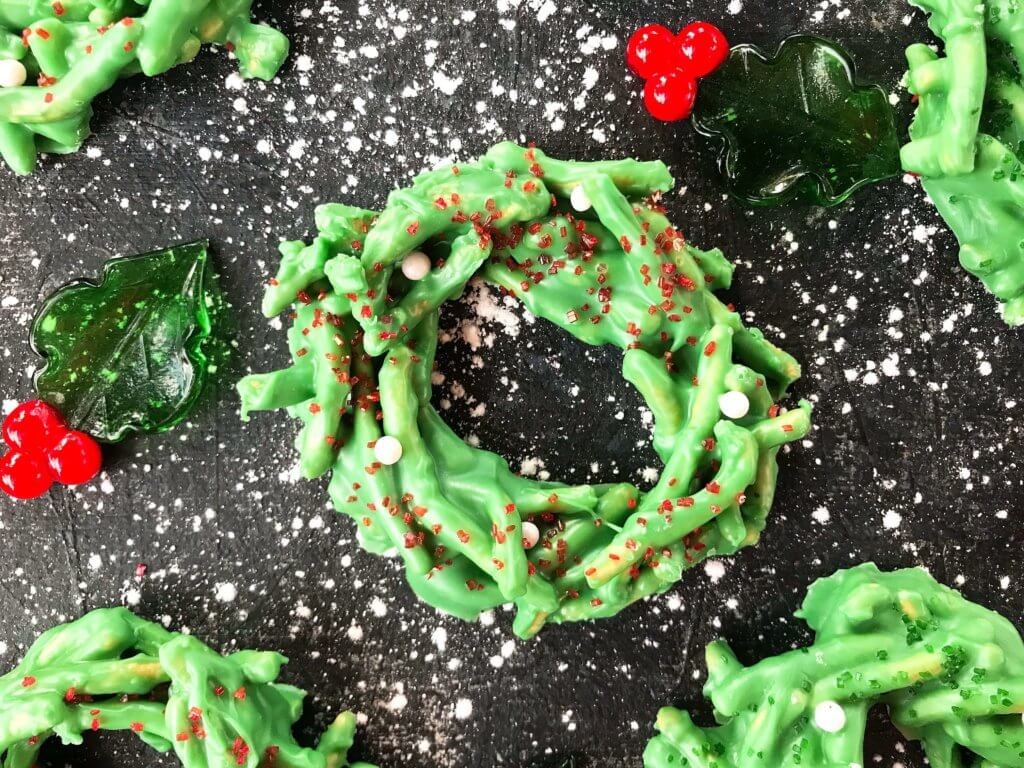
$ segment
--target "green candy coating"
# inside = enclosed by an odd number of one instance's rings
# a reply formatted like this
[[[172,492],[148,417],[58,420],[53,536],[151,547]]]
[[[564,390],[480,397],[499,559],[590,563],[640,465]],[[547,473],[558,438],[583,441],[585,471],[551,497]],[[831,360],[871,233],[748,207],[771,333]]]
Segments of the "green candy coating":
[[[933,768],[1019,768],[1024,765],[1024,643],[1015,627],[999,614],[968,601],[918,568],[884,572],[869,562],[818,580],[811,586],[798,616],[815,632],[814,644],[744,667],[722,640],[707,646],[708,677],[703,693],[713,704],[718,727],[699,728],[686,713],[668,706],[658,713],[657,727],[661,734],[652,739],[644,752],[644,768],[844,768],[867,765],[862,752],[868,711],[876,704],[885,704],[894,724],[906,738],[920,741]],[[838,720],[828,716],[828,708],[842,713]]]
[[[46,740],[56,737],[65,744],[82,744],[83,733],[128,729],[159,752],[174,750],[184,768],[344,768],[353,739],[356,718],[345,712],[328,727],[315,750],[298,746],[291,731],[301,714],[304,691],[275,681],[286,659],[278,653],[239,651],[224,657],[194,637],[173,632],[138,617],[125,608],[97,609],[77,620],[45,631],[32,645],[19,665],[0,679],[0,754],[5,768],[32,768]],[[360,762],[350,768],[374,768]]]
[[[34,84],[0,89],[0,155],[17,175],[33,172],[38,152],[69,153],[78,149],[90,132],[91,102],[120,78],[140,74],[154,76],[195,57],[203,43],[227,44],[239,58],[241,76],[272,80],[288,54],[288,38],[270,27],[251,23],[251,0],[149,0],[137,3],[130,0],[4,0],[0,5],[0,59],[22,59]]]
[[[311,478],[332,470],[329,493],[336,509],[356,520],[361,543],[374,553],[396,549],[404,561],[407,580],[421,600],[466,620],[501,603],[516,603],[515,633],[528,638],[548,623],[612,616],[634,601],[669,588],[685,570],[714,554],[729,554],[757,541],[773,499],[779,448],[809,431],[810,404],[782,413],[773,403],[801,373],[798,364],[713,295],[729,286],[733,269],[720,252],[694,249],[669,223],[656,199],[673,184],[663,163],[626,160],[590,163],[558,161],[536,150],[502,142],[477,162],[425,172],[407,189],[394,191],[381,214],[331,203],[316,210],[318,234],[310,244],[284,242],[280,270],[265,294],[264,312],[271,317],[299,298],[288,338],[293,364],[282,371],[248,376],[239,383],[243,419],[252,411],[285,408],[304,423],[297,439],[301,472]],[[625,350],[623,373],[638,388],[656,415],[655,448],[666,464],[659,482],[647,494],[626,483],[575,487],[514,475],[504,458],[465,444],[430,405],[439,305],[461,294],[469,278],[478,274],[521,299],[528,309],[591,345],[613,344]],[[419,248],[431,256],[433,269],[418,282],[405,278],[400,268],[403,257]],[[719,397],[730,389],[745,393],[750,413],[730,421],[720,414]],[[374,448],[383,435],[398,441],[403,451],[396,464],[383,465]],[[567,201],[580,185],[593,209],[576,216]],[[524,548],[523,522],[539,527],[540,545]]]
[[[911,141],[901,152],[904,169],[922,176],[922,184],[960,243],[960,264],[1001,301],[1004,320],[1011,325],[1024,325],[1024,186],[1019,155],[1024,137],[1024,83],[1020,72],[1024,54],[1024,9],[1014,0],[920,0],[914,4],[929,13],[929,26],[946,44],[943,58],[922,43],[908,48],[908,87],[921,101],[910,131]]]

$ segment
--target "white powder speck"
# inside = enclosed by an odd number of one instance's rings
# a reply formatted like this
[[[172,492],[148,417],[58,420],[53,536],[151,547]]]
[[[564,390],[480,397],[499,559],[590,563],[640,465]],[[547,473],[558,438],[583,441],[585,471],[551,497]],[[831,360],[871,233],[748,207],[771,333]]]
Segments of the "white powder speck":
[[[727,9],[729,13],[735,15],[740,13],[743,8],[743,4],[741,0],[730,0]]]
[[[237,596],[237,590],[234,584],[229,582],[225,583],[219,583],[215,584],[215,598],[218,602],[229,603],[234,601]]]
[[[386,615],[388,611],[386,604],[378,597],[374,597],[370,603],[370,609],[373,614],[378,617],[382,617]]]
[[[445,652],[447,641],[447,631],[442,627],[437,627],[432,633],[431,640],[440,652]]]
[[[466,720],[472,715],[473,707],[472,703],[469,699],[463,698],[459,698],[455,705],[455,718],[461,720]]]
[[[899,527],[902,521],[902,516],[893,510],[887,510],[883,516],[883,526],[887,529],[895,529]]]
[[[552,15],[557,11],[557,6],[550,0],[545,0],[538,10],[537,15],[537,21],[540,23],[544,23]]]
[[[828,509],[822,506],[817,508],[812,512],[812,516],[815,521],[821,524],[829,523],[830,517],[830,513]]]
[[[463,78],[460,77],[452,78],[439,70],[435,70],[432,74],[432,82],[434,87],[446,95],[451,96],[463,84]]]
[[[711,579],[712,583],[717,583],[720,579],[724,577],[726,569],[724,563],[719,560],[709,560],[705,562],[704,570],[707,576]]]

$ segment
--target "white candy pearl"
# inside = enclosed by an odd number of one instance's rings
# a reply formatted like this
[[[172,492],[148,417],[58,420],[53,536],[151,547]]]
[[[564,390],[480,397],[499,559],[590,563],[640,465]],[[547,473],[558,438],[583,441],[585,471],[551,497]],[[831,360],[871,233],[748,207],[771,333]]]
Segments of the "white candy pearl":
[[[374,448],[375,457],[382,465],[394,465],[399,461],[403,453],[403,447],[399,440],[390,436],[383,436],[376,441]]]
[[[8,88],[19,87],[24,85],[27,79],[27,71],[24,65],[20,61],[13,59],[0,59],[0,88]]]
[[[750,401],[744,393],[737,391],[729,391],[722,394],[719,398],[719,406],[721,411],[727,418],[734,419],[740,419],[744,417],[749,413],[750,407]]]
[[[421,280],[428,275],[431,270],[432,266],[430,259],[426,254],[420,251],[413,251],[405,256],[401,264],[401,271],[406,278],[413,281],[417,281]]]
[[[521,526],[522,532],[522,542],[525,549],[531,549],[539,543],[540,532],[537,526],[533,523],[528,521],[524,521]]]
[[[573,208],[579,212],[585,212],[591,208],[592,204],[581,183],[572,189],[570,196],[570,201]]]
[[[845,712],[840,704],[834,701],[829,700],[820,702],[815,708],[814,713],[814,721],[816,726],[823,731],[830,733],[836,733],[843,729],[846,723],[846,717]]]

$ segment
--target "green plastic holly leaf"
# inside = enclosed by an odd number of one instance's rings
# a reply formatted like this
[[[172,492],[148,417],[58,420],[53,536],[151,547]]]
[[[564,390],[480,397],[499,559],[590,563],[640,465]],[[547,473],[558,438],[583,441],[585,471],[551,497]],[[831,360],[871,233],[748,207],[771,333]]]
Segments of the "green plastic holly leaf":
[[[201,241],[136,256],[113,259],[105,265],[101,282],[76,281],[58,290],[46,300],[34,322],[31,339],[33,347],[47,361],[34,380],[39,396],[60,409],[71,426],[104,441],[115,442],[134,432],[157,432],[169,429],[184,419],[195,405],[209,371],[207,341],[211,338],[212,320],[220,306],[220,294],[208,263],[207,242]]]
[[[785,40],[771,59],[752,45],[735,46],[723,66],[701,82],[692,122],[698,132],[722,143],[719,167],[730,193],[754,205],[776,205],[795,200],[829,206],[839,204],[861,186],[895,176],[900,172],[899,145],[894,115],[885,92],[880,87],[857,84],[853,62],[838,45],[816,36],[798,35]]]

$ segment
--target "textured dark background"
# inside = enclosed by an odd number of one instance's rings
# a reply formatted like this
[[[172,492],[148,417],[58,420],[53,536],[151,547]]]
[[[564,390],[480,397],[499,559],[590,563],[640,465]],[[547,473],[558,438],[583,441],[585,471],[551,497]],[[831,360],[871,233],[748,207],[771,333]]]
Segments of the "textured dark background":
[[[688,3],[561,0],[455,4],[412,0],[403,5],[302,0],[258,3],[257,14],[290,34],[295,49],[278,82],[234,88],[234,65],[215,51],[154,81],[131,80],[97,101],[94,136],[77,155],[47,162],[27,180],[0,170],[0,396],[14,401],[31,395],[27,324],[41,298],[70,277],[95,274],[106,258],[208,236],[239,327],[234,365],[189,423],[165,435],[134,439],[108,451],[104,481],[21,505],[0,498],[0,664],[10,667],[40,630],[97,606],[128,602],[144,615],[187,628],[216,645],[277,648],[293,658],[286,677],[313,692],[307,733],[341,707],[355,708],[369,719],[359,734],[359,754],[388,766],[533,766],[573,752],[585,766],[638,766],[658,706],[671,702],[701,709],[702,645],[722,634],[748,663],[808,639],[791,615],[813,578],[870,558],[885,566],[924,564],[938,577],[1019,622],[1024,608],[1020,562],[1022,362],[1024,336],[1002,326],[989,295],[955,266],[954,242],[915,185],[898,179],[866,191],[836,210],[748,211],[722,198],[710,153],[685,125],[657,126],[643,114],[622,62],[626,37],[643,21],[680,25],[698,16],[721,24],[732,40],[771,44],[798,30],[838,38],[854,53],[863,75],[897,90],[904,46],[927,35],[923,18],[898,1],[712,0]],[[670,162],[681,190],[667,197],[673,218],[696,244],[721,246],[739,265],[731,298],[806,366],[795,393],[816,401],[816,430],[784,456],[777,503],[762,544],[725,562],[724,575],[693,571],[672,592],[599,623],[553,627],[530,644],[512,640],[508,613],[470,625],[438,615],[412,598],[394,562],[359,551],[350,524],[329,512],[322,483],[294,480],[293,425],[282,412],[239,424],[232,380],[286,362],[284,334],[257,313],[262,284],[276,264],[275,242],[309,234],[315,204],[332,199],[379,207],[390,189],[444,156],[472,157],[501,138],[533,139],[554,155],[592,158],[634,155]],[[493,323],[480,325],[495,343],[473,352],[462,340],[444,345],[440,357],[452,425],[513,461],[540,459],[553,478],[639,479],[642,468],[655,465],[635,393],[620,379],[618,352],[587,349],[545,324],[521,322],[515,338]],[[169,765],[127,738],[106,737],[75,751],[47,751],[48,765]],[[879,724],[865,762],[921,768],[923,759]],[[445,328],[474,320],[472,305],[446,308]],[[150,566],[146,579],[133,577],[139,562]],[[464,79],[449,96],[445,78]]]

